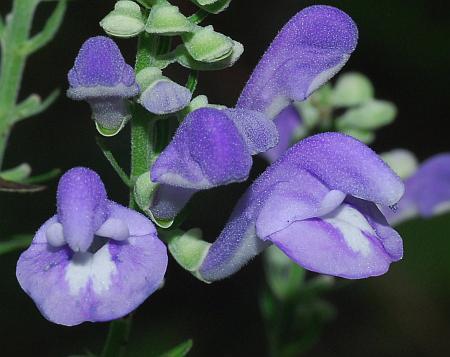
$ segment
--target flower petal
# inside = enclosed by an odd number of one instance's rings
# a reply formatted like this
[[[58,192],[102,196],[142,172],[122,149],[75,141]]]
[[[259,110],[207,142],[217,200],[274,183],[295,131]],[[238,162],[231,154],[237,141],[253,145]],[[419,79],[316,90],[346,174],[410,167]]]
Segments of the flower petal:
[[[113,86],[117,84],[121,81],[124,68],[126,64],[120,50],[113,40],[104,36],[97,36],[89,39],[83,44],[76,58],[74,68],[76,72],[76,84],[87,87],[102,86]],[[75,84],[72,80],[70,84]],[[71,77],[74,78],[73,74]]]
[[[157,238],[155,233],[142,236],[132,236],[125,242],[110,241],[94,253],[73,253],[67,246],[56,249],[45,243],[45,233],[49,227],[56,222],[56,215],[50,219],[38,230],[31,246],[20,256],[17,266],[17,278],[22,288],[35,302],[38,308],[47,319],[56,323],[69,326],[77,325],[85,321],[105,321],[122,317],[133,310],[161,285],[167,266],[167,253],[164,244]],[[130,224],[142,221],[145,217],[135,212]],[[134,214],[128,210],[129,218]]]
[[[172,113],[176,112],[186,107],[190,102],[192,94],[188,89],[172,81],[166,79],[162,79],[148,87],[141,95],[139,101],[149,112],[160,115]]]
[[[67,171],[61,178],[58,185],[57,196],[57,204],[58,220],[62,225],[65,239],[73,251],[81,251],[85,252],[90,246],[94,238],[94,234],[105,221],[108,213],[106,193],[104,186],[99,176],[93,171],[86,168],[78,167]]]
[[[306,171],[302,170],[291,171],[292,179],[278,183],[271,191],[270,196],[266,199],[258,216],[256,222],[256,228],[258,237],[264,240],[269,236],[274,233],[285,228],[296,221],[320,216],[328,213],[338,207],[346,197],[345,193],[335,190],[331,191],[320,181],[315,177]]]
[[[252,156],[258,153],[263,152],[275,146],[278,142],[278,132],[276,127],[272,120],[270,120],[263,114],[257,111],[238,109],[226,109],[224,111],[234,123],[244,140]]]
[[[331,189],[341,191],[353,196],[387,206],[393,205],[399,201],[404,192],[404,186],[400,178],[369,148],[359,141],[349,136],[338,133],[323,133],[305,139],[295,145],[282,156],[277,162],[273,164],[269,175],[274,175],[274,172],[297,166],[313,174],[327,186]]]
[[[299,129],[302,125],[302,120],[297,110],[292,106],[288,106],[279,113],[273,120],[273,121],[277,128],[279,136],[279,140],[277,145],[263,153],[262,156],[264,157],[271,163],[275,161],[291,146],[293,139],[295,131]]]
[[[198,190],[187,189],[180,187],[171,186],[162,184],[158,188],[152,200],[152,204],[150,210],[154,216],[158,219],[167,220],[173,219],[177,215],[190,199]]]
[[[429,217],[450,211],[450,152],[436,155],[425,161],[413,175],[405,180],[405,194],[398,204],[395,210],[390,211],[386,209],[382,209],[391,224],[396,224],[418,216]]]
[[[321,219],[311,219],[304,221],[298,221],[268,238],[292,259],[306,269],[321,273],[352,279],[364,278],[383,274],[387,271],[392,260],[385,250],[372,227],[366,219],[358,210],[347,204],[344,204],[337,209]]]
[[[234,182],[244,181],[248,176],[252,163],[252,159],[244,141],[231,119],[222,111],[211,108],[201,108],[189,114],[177,131],[172,141],[157,159],[151,170],[152,181],[190,189],[206,189]]]
[[[245,194],[238,203],[224,229],[216,240],[210,247],[199,269],[198,274],[202,280],[210,282],[226,278],[239,270],[244,265],[268,246],[270,244],[259,239],[256,235],[255,220],[260,208],[259,204],[248,204],[251,198],[249,194]]]
[[[271,115],[276,115],[292,100],[302,101],[339,71],[347,61],[357,45],[358,31],[352,19],[345,13],[333,7],[327,6],[312,6],[303,10],[293,17],[283,28],[274,40],[254,71],[239,99],[237,107],[265,112]]]

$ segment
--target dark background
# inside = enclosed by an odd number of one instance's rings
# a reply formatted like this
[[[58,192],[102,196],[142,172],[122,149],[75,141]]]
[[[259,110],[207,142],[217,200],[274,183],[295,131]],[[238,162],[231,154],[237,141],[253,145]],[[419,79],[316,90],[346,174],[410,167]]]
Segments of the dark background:
[[[344,71],[357,70],[369,76],[375,84],[377,97],[395,102],[399,108],[398,121],[380,132],[373,148],[380,151],[400,147],[411,148],[422,160],[440,151],[450,151],[449,131],[444,129],[448,119],[450,63],[450,2],[423,0],[345,0],[320,2],[341,8],[353,17],[360,29],[360,43]],[[398,227],[405,241],[405,259],[394,265],[386,276],[353,283],[327,296],[338,308],[338,316],[325,330],[322,340],[307,356],[437,356],[450,355],[450,215],[426,221],[419,220]],[[263,287],[262,262],[258,259],[229,280],[206,286],[185,272],[171,259],[165,289],[156,293],[138,309],[133,328],[130,356],[151,356],[189,337],[193,337],[196,344],[190,356],[264,356],[266,349],[263,326],[258,310],[258,294]],[[27,161],[37,174],[58,167],[64,170],[79,165],[88,166],[99,172],[106,184],[111,198],[122,203],[127,202],[126,191],[95,145],[93,125],[87,104],[72,102],[63,95],[45,113],[17,125],[11,138],[6,157],[5,168]],[[106,334],[107,324],[85,324],[70,329],[48,323],[37,311],[33,303],[20,289],[15,279],[15,263],[19,254],[0,256],[0,356],[64,356],[89,349],[98,352]],[[207,94],[212,102],[232,106],[257,61],[278,30],[294,13],[316,1],[284,0],[271,1],[253,0],[233,0],[229,10],[204,21],[244,44],[245,53],[234,67],[225,71],[201,74],[198,92]],[[102,33],[97,23],[113,6],[113,1],[80,1],[71,2],[62,28],[54,42],[30,58],[23,83],[22,98],[33,92],[45,95],[55,88],[67,89],[66,75],[81,44],[88,37]],[[10,234],[32,232],[54,212],[55,181],[45,192],[29,195],[0,194],[0,240]],[[200,194],[194,199],[195,212],[187,225],[202,227],[211,240],[217,235],[246,184],[237,184]],[[120,160],[126,160],[128,133],[124,132],[114,139],[115,150],[123,153]],[[36,19],[36,29],[40,26],[52,7],[51,2],[40,6]],[[133,60],[134,40],[119,43],[130,64]],[[175,68],[167,72],[182,83],[188,75],[183,69]],[[0,5],[3,16],[9,9],[11,1],[3,0]],[[177,2],[188,12],[193,11],[186,0]],[[257,161],[253,176],[264,167],[264,162]]]

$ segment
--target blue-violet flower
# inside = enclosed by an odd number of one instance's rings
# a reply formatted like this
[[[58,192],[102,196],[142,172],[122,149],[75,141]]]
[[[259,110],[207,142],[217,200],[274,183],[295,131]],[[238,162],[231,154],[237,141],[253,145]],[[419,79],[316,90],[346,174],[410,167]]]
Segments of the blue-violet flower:
[[[50,321],[67,326],[77,325],[85,321],[106,321],[121,317],[129,313],[142,303],[152,293],[161,286],[166,269],[168,257],[165,245],[159,240],[154,226],[148,219],[139,213],[108,200],[105,188],[99,176],[88,168],[73,168],[64,174],[60,180],[57,192],[57,213],[43,224],[37,232],[30,247],[21,255],[17,264],[17,278],[23,290],[32,298],[43,315]]]
[[[126,63],[117,45],[109,37],[97,36],[89,39],[83,44],[75,60],[74,67],[69,71],[68,76],[70,87],[67,93],[68,97],[75,100],[85,100],[90,104],[92,111],[92,116],[100,132],[104,135],[113,135],[119,131],[130,117],[128,106],[126,99],[137,95],[139,91],[133,68]]]
[[[379,275],[387,271],[391,262],[401,259],[403,251],[401,237],[389,225],[376,205],[391,206],[397,203],[403,195],[404,187],[400,178],[369,148],[354,138],[338,133],[324,133],[307,138],[296,144],[284,154],[258,178],[239,201],[223,231],[215,242],[211,245],[195,275],[206,281],[214,281],[227,277],[237,271],[252,258],[268,246],[273,243],[294,261],[305,268],[316,272],[353,279]]]

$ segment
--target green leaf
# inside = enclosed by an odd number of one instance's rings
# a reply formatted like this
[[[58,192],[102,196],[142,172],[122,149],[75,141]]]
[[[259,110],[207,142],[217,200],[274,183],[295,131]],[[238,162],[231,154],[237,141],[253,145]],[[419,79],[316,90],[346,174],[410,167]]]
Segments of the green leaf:
[[[188,17],[189,21],[190,21],[195,24],[199,24],[209,16],[209,13],[206,11],[202,9],[201,9],[192,15]]]
[[[161,355],[160,357],[183,357],[187,355],[192,348],[193,347],[193,343],[192,339],[190,339],[178,345],[172,349]]]
[[[10,169],[0,172],[0,178],[9,181],[21,182],[23,180],[29,177],[31,173],[31,168],[29,164],[27,163],[22,163],[20,165]]]
[[[6,254],[9,253],[26,248],[30,245],[33,238],[33,236],[28,234],[19,234],[17,235],[13,235],[9,240],[5,241],[0,241],[0,255]]]
[[[398,176],[404,180],[413,175],[417,170],[419,166],[419,162],[413,153],[405,149],[396,149],[380,154],[380,156],[386,163]]]
[[[59,90],[54,90],[43,102],[40,96],[36,94],[32,94],[26,99],[17,105],[13,112],[11,120],[14,122],[18,122],[19,121],[35,115],[39,114],[47,109],[51,105],[55,102],[59,95]]]
[[[30,54],[38,50],[43,47],[51,41],[55,36],[59,28],[62,23],[67,6],[67,0],[59,0],[53,12],[48,19],[41,32],[36,35],[28,40],[24,45],[22,49],[26,54]]]
[[[44,183],[49,181],[54,178],[58,177],[61,173],[61,169],[55,168],[45,173],[23,179],[22,182],[28,184],[35,184]]]
[[[111,165],[114,170],[118,175],[123,182],[127,187],[131,187],[131,184],[130,179],[123,169],[121,167],[115,158],[112,152],[107,146],[104,139],[97,136],[96,141],[96,142],[105,157]]]
[[[375,134],[371,131],[362,130],[358,129],[350,128],[344,128],[340,130],[339,131],[347,135],[351,136],[360,141],[366,144],[371,144],[375,139]]]

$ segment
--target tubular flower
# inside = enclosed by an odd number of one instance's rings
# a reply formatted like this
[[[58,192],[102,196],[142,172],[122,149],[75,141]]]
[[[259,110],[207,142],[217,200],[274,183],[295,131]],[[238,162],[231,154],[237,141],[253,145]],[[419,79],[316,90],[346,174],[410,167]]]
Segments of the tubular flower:
[[[70,87],[67,93],[68,97],[75,100],[86,100],[91,106],[93,118],[99,131],[104,135],[114,135],[123,127],[130,116],[126,99],[138,95],[139,91],[133,68],[126,63],[118,47],[109,37],[97,36],[89,39],[83,44],[75,60],[74,67],[69,71],[68,76]]]
[[[293,100],[304,100],[315,90],[332,77],[346,62],[356,46],[358,34],[356,26],[349,16],[335,8],[327,6],[312,6],[301,11],[286,24],[274,40],[254,71],[239,99],[236,108],[221,111],[216,109],[201,109],[190,114],[176,133],[173,140],[160,156],[151,170],[151,181],[175,187],[191,190],[200,190],[246,180],[249,174],[252,163],[251,155],[267,151],[278,144],[278,131],[271,118],[285,107]],[[166,188],[167,197],[159,196],[165,207],[172,207],[170,214],[179,211],[191,196],[179,189],[173,194]],[[164,213],[158,208],[159,213],[168,216],[169,212]],[[176,203],[167,201],[176,197]]]
[[[390,227],[376,205],[391,206],[397,203],[403,195],[404,187],[400,178],[369,148],[357,140],[345,135],[336,133],[325,133],[310,137],[296,144],[258,178],[239,201],[220,236],[209,248],[195,274],[205,281],[214,281],[230,276],[270,244],[274,244],[294,261],[305,268],[317,272],[352,279],[381,275],[387,271],[391,263],[402,258],[402,241],[397,232]]]
[[[382,155],[386,162],[404,179],[405,187],[405,194],[393,210],[383,209],[383,212],[390,224],[396,225],[404,221],[418,217],[429,218],[436,215],[445,213],[450,211],[450,153],[444,153],[433,156],[427,160],[417,168],[417,163],[413,154],[405,150],[398,149]]]
[[[138,306],[162,284],[167,265],[167,252],[163,243],[158,239],[156,231],[152,223],[142,215],[107,199],[105,188],[99,176],[94,172],[86,168],[74,168],[65,173],[60,180],[57,193],[57,213],[43,224],[37,232],[30,247],[21,255],[17,264],[17,278],[23,290],[32,298],[43,315],[50,321],[67,326],[77,325],[85,321],[104,321],[116,319],[129,313]]]

